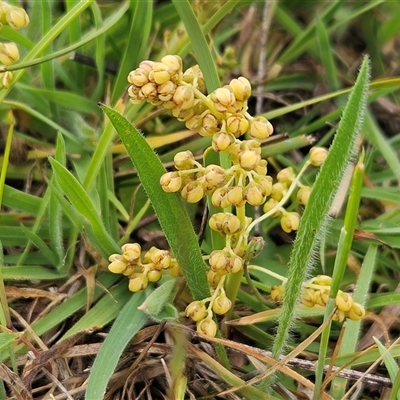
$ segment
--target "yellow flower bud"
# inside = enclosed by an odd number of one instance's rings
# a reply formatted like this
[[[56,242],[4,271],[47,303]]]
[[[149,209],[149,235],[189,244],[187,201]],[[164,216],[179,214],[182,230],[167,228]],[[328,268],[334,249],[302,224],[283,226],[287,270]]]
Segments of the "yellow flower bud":
[[[366,312],[363,306],[360,304],[356,302],[353,302],[353,304],[349,311],[347,313],[347,317],[355,321],[363,319],[365,316]]]
[[[215,207],[224,208],[228,208],[231,204],[228,199],[227,194],[227,190],[223,188],[219,188],[214,191],[214,192],[211,199],[212,203]]]
[[[178,262],[174,259],[173,260],[172,258],[171,263],[169,270],[170,274],[174,277],[178,277],[182,275]]]
[[[142,68],[136,68],[136,69],[130,72],[128,76],[128,82],[138,87],[141,87],[149,82],[148,76],[148,72]]]
[[[204,175],[206,182],[210,185],[214,187],[218,187],[224,184],[226,180],[226,172],[221,166],[211,164],[206,167],[204,171]]]
[[[5,71],[7,72],[0,73],[0,77],[1,83],[2,88],[7,89],[8,89],[11,82],[13,78],[13,73],[10,71]]]
[[[297,201],[304,206],[307,205],[311,192],[311,187],[307,186],[302,186],[297,193],[296,196]]]
[[[193,168],[194,164],[194,158],[193,153],[189,150],[185,151],[176,153],[174,157],[174,161],[175,167],[179,170],[185,170]]]
[[[177,87],[178,86],[171,81],[167,81],[167,82],[158,86],[158,99],[164,102],[170,101],[173,97],[174,94]]]
[[[205,195],[205,191],[203,186],[201,182],[195,181],[191,181],[193,182],[190,182],[184,186],[181,192],[181,196],[186,199],[187,203],[196,203],[200,201]]]
[[[139,68],[145,69],[144,70],[148,73],[150,73],[151,72],[153,68],[154,62],[150,60],[145,60],[141,62],[140,61]]]
[[[264,204],[263,208],[263,212],[266,213],[275,208],[278,203],[278,201],[272,198],[271,198]],[[282,211],[278,210],[271,215],[272,217],[276,217],[280,215]]]
[[[218,271],[213,271],[211,268],[207,273],[207,280],[209,284],[211,287],[215,287],[217,286],[221,279],[227,272],[222,270]]]
[[[182,58],[177,55],[167,55],[161,58],[161,62],[169,67],[169,69],[175,73],[181,72],[182,68]]]
[[[311,283],[322,286],[331,286],[332,279],[330,276],[324,275],[319,275],[311,279]]]
[[[4,64],[5,65],[10,65],[18,61],[19,59],[19,52],[17,47],[15,43],[9,42],[11,43],[0,43],[0,62]]]
[[[126,262],[125,262],[122,260],[113,260],[108,266],[109,271],[113,273],[118,274],[122,273],[126,270],[127,266]]]
[[[326,148],[320,147],[312,147],[309,152],[310,156],[310,161],[313,166],[321,166],[325,160],[328,154],[328,150]]]
[[[244,198],[250,205],[254,206],[258,206],[264,203],[266,199],[266,191],[263,186],[260,185],[255,183],[250,183],[245,187],[244,192]]]
[[[165,192],[176,192],[180,190],[182,185],[182,179],[179,173],[177,172],[170,172],[163,174],[160,179],[160,184],[162,188]]]
[[[137,292],[143,290],[147,287],[148,283],[148,279],[146,275],[142,273],[131,274],[129,281],[129,285],[128,286],[129,290],[133,292]]]
[[[283,197],[287,190],[287,185],[281,182],[278,182],[272,185],[271,197],[275,200],[279,202]]]
[[[244,205],[246,200],[245,200],[243,187],[239,186],[236,186],[228,188],[227,193],[227,199],[230,205],[232,205],[236,207],[240,207]]]
[[[229,263],[229,259],[227,255],[221,250],[214,250],[210,255],[209,259],[209,263],[211,268],[213,271],[226,270],[226,268]]]
[[[159,250],[157,247],[153,246],[142,256],[142,261],[145,265],[146,264],[152,263],[152,256],[155,252]]]
[[[6,21],[11,28],[15,30],[26,27],[28,26],[30,21],[28,16],[24,9],[18,7],[10,6],[9,10],[6,15]]]
[[[270,297],[271,295],[271,300],[275,302],[282,302],[284,298],[284,289],[283,285],[275,285],[271,287],[271,292]]]
[[[256,117],[251,121],[250,126],[250,136],[256,139],[261,140],[266,140],[273,132],[273,128],[272,124],[265,118],[260,116]]]
[[[345,312],[339,309],[336,309],[332,317],[333,322],[334,321],[343,322],[345,320],[346,316]]]
[[[225,217],[225,213],[214,213],[209,219],[209,225],[212,230],[222,233],[223,231],[223,224]]]
[[[292,184],[291,183],[295,178],[295,174],[292,167],[287,167],[278,172],[277,177],[278,182],[286,183],[288,185]]]
[[[232,303],[225,293],[222,293],[216,297],[212,305],[212,309],[216,314],[221,315],[227,313],[230,309],[232,305]]]
[[[202,320],[206,317],[207,313],[207,309],[203,301],[193,301],[186,307],[185,312],[185,316],[192,319],[193,321],[197,322]]]
[[[263,159],[261,159],[257,166],[254,169],[254,171],[258,174],[263,176],[267,174],[267,160]]]
[[[249,81],[244,77],[239,77],[238,79],[234,79],[230,81],[229,86],[231,89],[236,99],[237,100],[241,102],[246,101],[247,101],[251,94],[251,85]]]
[[[155,269],[159,270],[163,269],[167,269],[170,267],[171,263],[171,256],[169,251],[167,250],[163,250],[157,249],[156,251],[152,252],[151,256],[151,260],[154,264]]]
[[[189,68],[183,73],[182,78],[183,81],[192,85],[195,87],[199,88],[201,91],[204,87],[204,78],[202,72],[199,67],[200,66],[196,65],[190,68]]]
[[[327,303],[329,299],[329,290],[325,289],[320,289],[322,290],[315,290],[314,295],[314,302],[319,305],[323,307],[326,306]]]
[[[248,171],[253,170],[258,165],[261,160],[261,157],[256,151],[252,150],[248,150],[241,152],[239,155],[239,163],[242,168]]]
[[[227,112],[229,109],[235,105],[236,100],[233,94],[227,87],[222,87],[224,88],[219,88],[217,89],[209,95],[209,97],[214,103],[214,105],[217,111],[223,113]]]
[[[233,234],[238,232],[242,229],[242,225],[239,218],[237,216],[230,213],[225,213],[224,218],[222,225],[222,230],[227,234]]]
[[[165,83],[169,81],[170,80],[169,67],[163,63],[161,62],[155,62],[151,71],[150,71],[148,76],[150,81],[160,85]]]
[[[202,122],[202,120],[201,116],[197,115],[193,115],[192,117],[185,121],[185,125],[189,130],[198,131],[201,126]],[[206,135],[201,135],[204,136],[208,136]]]
[[[140,93],[144,96],[144,98],[152,100],[156,100],[158,95],[156,83],[149,82],[147,83],[141,87]]]
[[[149,282],[157,282],[161,279],[162,275],[162,272],[156,269],[151,269],[151,270],[147,272],[147,278]]]
[[[282,217],[280,221],[281,226],[283,230],[287,233],[289,233],[298,229],[300,221],[300,216],[298,213],[294,212],[286,212]]]
[[[176,89],[172,99],[173,99],[174,104],[175,103],[177,107],[183,110],[187,110],[193,107],[195,103],[195,99],[193,90],[191,86],[178,86]]]
[[[232,255],[229,259],[229,263],[226,268],[227,272],[236,273],[243,269],[244,262],[242,258],[240,256],[236,255]]]
[[[219,152],[227,150],[230,145],[234,143],[235,139],[234,136],[225,132],[221,131],[213,135],[212,142],[212,147],[214,151]]]
[[[314,291],[315,290],[307,288],[309,289],[303,289],[301,300],[302,304],[303,304],[308,307],[314,307],[315,303]]]
[[[354,301],[350,294],[343,292],[339,290],[335,299],[335,303],[339,310],[340,310],[346,313],[350,310],[353,305]]]
[[[249,123],[247,119],[240,113],[236,113],[234,114],[233,114],[227,118],[226,123],[227,130],[231,133],[236,137],[238,137],[246,133],[249,127]]]
[[[260,185],[264,188],[265,192],[265,195],[268,196],[272,193],[272,178],[269,176],[261,176],[254,179],[256,183]]]
[[[215,322],[214,322],[212,318],[205,318],[197,323],[196,329],[198,333],[212,337],[215,337],[217,330],[217,326]]]
[[[220,122],[214,115],[209,112],[208,112],[201,118],[201,122],[199,128],[198,127],[198,132],[201,136],[208,137],[212,136],[220,130]]]
[[[136,262],[139,259],[141,255],[141,246],[137,243],[127,243],[121,247],[125,259],[132,263]]]

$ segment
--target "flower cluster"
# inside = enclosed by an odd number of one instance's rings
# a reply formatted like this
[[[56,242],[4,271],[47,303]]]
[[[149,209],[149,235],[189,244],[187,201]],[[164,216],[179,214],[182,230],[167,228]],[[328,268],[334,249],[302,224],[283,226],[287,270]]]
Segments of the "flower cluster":
[[[29,18],[24,9],[5,3],[0,0],[0,31],[3,25],[8,25],[15,30],[28,26],[29,22]],[[19,59],[19,52],[15,43],[11,42],[7,43],[0,43],[0,62],[6,66],[16,63]],[[11,71],[0,72],[0,77],[3,88],[8,88],[9,84],[13,78],[13,75]]]
[[[242,272],[245,266],[262,248],[263,242],[255,238],[249,239],[250,230],[265,217],[279,217],[282,229],[288,233],[298,229],[300,216],[297,212],[288,211],[283,207],[297,188],[297,201],[303,205],[307,204],[311,188],[301,184],[299,178],[309,165],[320,166],[328,154],[325,148],[314,148],[310,153],[310,158],[297,176],[291,167],[283,169],[277,174],[275,181],[268,173],[267,162],[261,155],[261,142],[267,139],[274,132],[271,123],[263,116],[253,117],[248,113],[248,100],[251,95],[251,84],[244,76],[232,80],[227,84],[206,95],[203,76],[198,66],[183,71],[181,58],[175,55],[167,55],[158,62],[146,60],[128,75],[129,84],[128,94],[134,105],[143,101],[166,108],[180,121],[184,122],[187,128],[211,139],[211,147],[204,152],[226,153],[231,165],[225,168],[214,164],[204,165],[196,160],[191,151],[181,151],[174,156],[175,170],[166,173],[159,179],[164,192],[178,192],[188,203],[196,203],[208,195],[212,204],[222,210],[212,215],[209,220],[210,229],[217,232],[225,237],[225,248],[214,250],[205,258],[209,263],[208,281],[212,291],[212,298],[191,302],[186,309],[186,315],[196,321],[198,330],[209,335],[214,334],[216,329],[213,314],[224,314],[231,308],[232,302],[226,297],[223,287],[227,274]],[[246,215],[246,205],[263,207],[264,215],[254,221]]]
[[[108,268],[111,272],[126,275],[129,279],[129,291],[136,292],[145,289],[149,282],[158,282],[162,276],[162,271],[168,269],[171,275],[177,277],[179,274],[179,266],[175,258],[173,258],[168,250],[161,250],[155,247],[150,248],[148,251],[142,254],[141,246],[137,243],[129,243],[122,246],[122,254],[112,254],[109,258],[110,263]]]
[[[318,275],[304,283],[301,299],[302,304],[308,307],[312,307],[316,306],[325,307],[329,299],[332,278],[325,275]],[[333,320],[341,322],[348,318],[352,320],[359,320],[365,317],[365,310],[363,306],[357,302],[355,302],[350,294],[339,290],[335,299],[336,310],[333,316]],[[272,287],[271,294],[272,300],[279,302],[283,300],[284,294],[284,286],[282,285]]]

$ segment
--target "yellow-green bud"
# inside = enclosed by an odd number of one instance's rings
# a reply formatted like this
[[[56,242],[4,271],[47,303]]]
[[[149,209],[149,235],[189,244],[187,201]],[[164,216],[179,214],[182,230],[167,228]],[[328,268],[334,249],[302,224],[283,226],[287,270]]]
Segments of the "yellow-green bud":
[[[0,62],[4,64],[5,65],[10,65],[18,61],[19,59],[19,52],[17,47],[15,43],[9,42],[11,43],[0,43]]]
[[[204,78],[202,72],[197,64],[194,66],[189,68],[183,73],[182,78],[183,81],[201,89],[205,88],[204,87]]]
[[[251,94],[251,85],[249,81],[244,77],[240,77],[236,79],[232,79],[229,84],[229,86],[231,89],[236,99],[241,102],[248,100]]]
[[[148,283],[148,279],[146,275],[142,273],[131,274],[129,281],[129,285],[128,286],[129,290],[133,292],[137,292],[143,290],[147,287]]]
[[[212,337],[215,337],[217,330],[217,326],[215,322],[214,322],[212,318],[206,318],[198,322],[196,328],[198,333]]]
[[[256,178],[255,179],[256,183],[257,183],[262,186],[265,190],[265,195],[268,196],[272,193],[272,178],[269,176],[260,176]]]
[[[326,148],[320,147],[312,147],[309,152],[310,156],[310,161],[313,166],[321,166],[325,160],[328,154],[328,150]]]
[[[200,201],[204,196],[205,195],[205,191],[203,186],[201,182],[195,181],[191,181],[193,182],[190,182],[184,186],[181,192],[181,197],[185,198],[188,203],[196,203]]]
[[[201,126],[202,122],[202,120],[201,116],[197,115],[193,115],[192,117],[185,121],[185,125],[189,130],[198,131],[198,130]],[[204,136],[208,136],[206,135],[201,135]]]
[[[265,176],[267,173],[267,160],[263,159],[261,159],[257,166],[254,169],[254,171],[258,174],[262,176]]]
[[[192,319],[193,321],[197,322],[202,320],[206,317],[207,313],[207,309],[203,301],[193,301],[186,307],[185,312],[185,316]]]
[[[353,305],[354,301],[350,294],[343,292],[339,290],[335,299],[335,303],[339,310],[340,310],[346,313],[350,310]]]
[[[258,165],[261,160],[261,157],[256,151],[252,150],[248,150],[241,152],[239,155],[239,163],[242,168],[248,171],[253,170]]]
[[[349,311],[347,313],[347,317],[355,321],[363,319],[365,316],[366,312],[363,306],[360,304],[356,302],[353,302],[353,304]]]
[[[266,213],[268,212],[277,206],[278,202],[278,201],[272,198],[271,198],[264,204],[263,208],[263,212]],[[272,217],[276,217],[280,215],[282,211],[278,210],[271,215]]]
[[[127,243],[121,247],[125,259],[132,263],[136,262],[139,259],[141,255],[141,246],[137,243]]]
[[[311,187],[307,186],[302,186],[297,193],[296,196],[297,201],[304,206],[307,205],[311,192]]]
[[[273,132],[273,128],[272,124],[265,118],[260,116],[256,117],[251,121],[250,126],[250,136],[256,139],[261,140],[266,140]]]
[[[193,153],[189,150],[185,151],[179,152],[174,156],[174,161],[175,167],[179,170],[185,170],[193,168],[194,164],[194,158]]]
[[[223,276],[228,272],[226,271],[221,270],[219,271],[213,271],[212,269],[208,269],[210,270],[207,273],[207,280],[210,286],[212,287],[216,287],[220,281],[222,277]]]
[[[148,99],[153,100],[157,99],[158,93],[156,84],[152,82],[149,82],[142,86],[140,91],[144,97],[144,98]]]
[[[278,182],[286,183],[286,184],[290,185],[291,183],[295,178],[295,174],[292,167],[288,167],[283,169],[277,174],[277,178]]]
[[[259,236],[255,237],[252,237],[247,246],[245,254],[245,259],[249,261],[254,258],[258,256],[262,251],[265,245],[265,242],[263,238]]]
[[[298,213],[294,212],[286,212],[282,217],[280,221],[281,226],[283,230],[287,233],[289,233],[298,229],[300,221],[300,216]]]
[[[170,172],[163,174],[160,179],[160,184],[162,188],[165,192],[176,192],[180,190],[182,185],[182,179],[179,173],[177,172]]]
[[[278,182],[272,185],[271,198],[279,202],[283,197],[287,190],[287,185],[281,182]]]
[[[157,247],[153,246],[142,256],[142,262],[145,264],[151,263],[152,261],[152,255],[159,250]]]
[[[232,305],[232,304],[231,300],[227,297],[225,293],[222,293],[216,297],[212,305],[212,309],[216,314],[221,315],[227,313],[230,309]]]
[[[177,55],[167,55],[161,58],[161,62],[169,67],[169,69],[176,73],[180,72],[182,69],[182,59]]]

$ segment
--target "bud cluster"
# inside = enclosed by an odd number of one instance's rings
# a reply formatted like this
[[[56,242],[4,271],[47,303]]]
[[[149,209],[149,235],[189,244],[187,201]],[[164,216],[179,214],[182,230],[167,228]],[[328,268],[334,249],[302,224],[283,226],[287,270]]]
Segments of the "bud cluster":
[[[169,270],[171,275],[175,276],[179,276],[179,266],[168,250],[161,250],[155,247],[150,248],[147,252],[142,253],[141,246],[137,243],[129,243],[121,246],[122,254],[112,254],[109,258],[110,263],[107,268],[112,272],[126,275],[129,279],[129,291],[136,292],[145,289],[149,282],[157,282],[162,276],[163,270]]]
[[[329,299],[332,278],[325,275],[318,275],[304,283],[301,299],[302,304],[308,307],[312,307],[316,306],[325,307]],[[341,322],[348,318],[352,320],[359,320],[365,317],[365,310],[363,306],[357,302],[355,302],[350,294],[339,290],[335,299],[336,310],[333,316],[333,320]],[[282,302],[284,295],[284,285],[278,285],[271,288],[271,300],[278,302]]]
[[[15,30],[28,26],[29,22],[29,18],[24,9],[0,1],[0,31],[4,25],[8,25]],[[19,59],[19,52],[16,43],[10,42],[8,43],[0,43],[0,61],[3,65],[8,66],[16,63]],[[13,78],[13,75],[11,71],[0,72],[0,78],[3,88],[8,88],[10,83]]]
[[[213,318],[213,314],[223,315],[229,311],[232,306],[232,303],[226,295],[225,291],[220,283],[213,293],[211,297],[200,301],[193,301],[185,308],[185,315],[196,322],[196,329],[201,334],[214,337],[217,331],[217,325]],[[209,302],[208,306],[205,305]]]

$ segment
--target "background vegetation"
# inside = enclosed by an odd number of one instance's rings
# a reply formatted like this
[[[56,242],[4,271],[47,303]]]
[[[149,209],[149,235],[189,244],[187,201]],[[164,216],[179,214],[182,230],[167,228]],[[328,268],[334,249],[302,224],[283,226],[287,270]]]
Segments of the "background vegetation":
[[[170,2],[48,1],[9,2],[24,7],[30,18],[29,26],[17,31],[4,24],[0,41],[17,43],[21,60],[7,69],[13,72],[13,81],[0,91],[0,115],[3,153],[0,186],[1,290],[0,375],[0,398],[28,399],[173,398],[268,398],[368,398],[396,399],[400,389],[400,375],[396,360],[400,351],[397,341],[399,326],[400,167],[399,72],[400,11],[397,2],[299,1],[174,1]],[[181,315],[178,321],[167,322],[159,309],[142,312],[137,309],[155,288],[135,294],[128,291],[126,280],[107,271],[108,257],[127,242],[140,242],[145,250],[154,245],[168,249],[167,241],[119,136],[97,102],[119,111],[139,128],[166,168],[170,168],[175,152],[189,149],[200,158],[209,141],[189,131],[166,111],[147,104],[131,105],[126,97],[127,74],[145,59],[159,60],[166,54],[180,54],[186,67],[199,63],[207,77],[215,67],[223,85],[241,74],[252,82],[251,114],[268,117],[276,132],[262,148],[272,174],[290,165],[298,172],[304,163],[311,145],[329,146],[365,54],[370,54],[371,72],[368,103],[353,164],[363,155],[363,174],[352,185],[354,196],[349,198],[346,184],[339,189],[339,204],[329,211],[331,223],[323,232],[311,275],[336,273],[339,262],[346,266],[343,276],[335,278],[340,289],[354,293],[367,308],[367,317],[361,322],[334,323],[323,335],[323,309],[299,309],[295,327],[285,331],[289,356],[273,368],[270,351],[274,345],[280,306],[270,300],[271,287],[281,281],[256,269],[250,273],[259,295],[243,280],[234,310],[235,325],[221,324],[222,339],[200,339],[182,313],[190,298],[188,293],[156,292],[157,300],[173,301]],[[267,244],[254,264],[286,277],[295,235],[282,232],[277,219],[268,219],[256,228]],[[202,225],[205,203],[186,207],[205,254],[212,250],[212,241]],[[266,374],[280,370],[273,392],[265,395]],[[314,183],[316,169],[306,173],[305,182]],[[315,369],[320,356],[329,370]],[[343,238],[342,226],[355,233]],[[188,4],[201,30],[196,30]],[[304,389],[308,382],[316,382],[316,388]],[[294,201],[290,210],[302,210]],[[205,38],[206,52],[199,44]],[[133,152],[145,152],[139,145]]]

